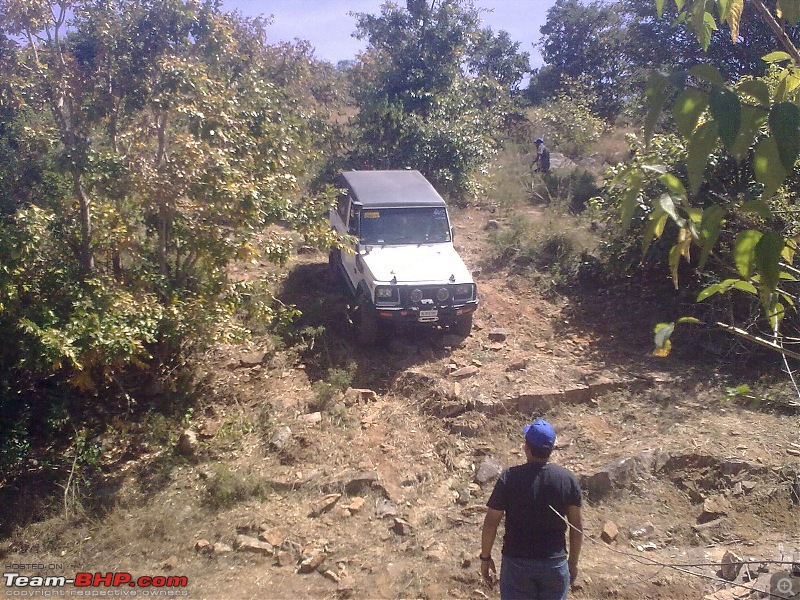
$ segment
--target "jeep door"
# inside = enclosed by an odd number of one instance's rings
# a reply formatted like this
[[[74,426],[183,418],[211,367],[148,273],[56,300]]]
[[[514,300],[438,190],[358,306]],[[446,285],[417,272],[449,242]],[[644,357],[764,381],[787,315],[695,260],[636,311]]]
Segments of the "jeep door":
[[[359,275],[356,258],[359,251],[358,243],[348,250],[344,248],[341,253],[341,259],[343,268],[348,286],[353,294],[357,289],[359,279]],[[358,239],[360,232],[360,225],[361,205],[350,201],[347,225],[347,234],[354,236]]]

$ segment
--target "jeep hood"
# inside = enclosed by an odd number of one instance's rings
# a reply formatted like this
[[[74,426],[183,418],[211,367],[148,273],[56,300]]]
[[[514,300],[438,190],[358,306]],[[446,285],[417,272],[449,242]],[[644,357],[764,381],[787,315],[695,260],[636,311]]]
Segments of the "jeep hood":
[[[362,259],[377,281],[391,281],[395,276],[399,284],[410,283],[448,283],[451,275],[455,275],[455,283],[473,283],[471,274],[451,243],[442,243],[429,245],[373,246],[369,253],[362,253]]]

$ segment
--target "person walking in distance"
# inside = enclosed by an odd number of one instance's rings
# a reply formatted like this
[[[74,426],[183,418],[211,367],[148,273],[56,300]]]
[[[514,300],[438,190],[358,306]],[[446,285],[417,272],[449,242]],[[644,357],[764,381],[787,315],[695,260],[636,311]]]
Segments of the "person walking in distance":
[[[505,515],[505,533],[503,541],[500,577],[500,594],[502,600],[530,599],[541,600],[562,600],[566,598],[570,585],[578,577],[578,562],[582,543],[581,490],[575,475],[565,468],[548,461],[554,447],[556,436],[553,427],[545,420],[539,419],[523,428],[526,463],[505,469],[497,481],[487,504],[487,511],[482,528],[480,561],[482,575],[486,583],[493,584],[496,577],[496,568],[491,554],[500,522]],[[569,554],[566,547],[565,534],[569,522]]]
[[[534,172],[540,172],[547,173],[550,169],[550,153],[548,148],[546,147],[542,138],[537,138],[534,142],[536,146],[536,157],[534,161]]]

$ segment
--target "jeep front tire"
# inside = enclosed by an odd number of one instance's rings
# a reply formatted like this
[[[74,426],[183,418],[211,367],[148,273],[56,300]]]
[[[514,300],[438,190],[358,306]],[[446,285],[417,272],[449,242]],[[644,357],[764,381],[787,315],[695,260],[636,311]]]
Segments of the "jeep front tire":
[[[360,293],[358,297],[356,308],[356,324],[358,341],[361,346],[371,346],[375,344],[378,338],[378,319],[374,307],[364,293]]]
[[[471,332],[473,321],[473,314],[469,313],[460,317],[455,323],[452,327],[452,331],[457,335],[465,337],[469,336]]]

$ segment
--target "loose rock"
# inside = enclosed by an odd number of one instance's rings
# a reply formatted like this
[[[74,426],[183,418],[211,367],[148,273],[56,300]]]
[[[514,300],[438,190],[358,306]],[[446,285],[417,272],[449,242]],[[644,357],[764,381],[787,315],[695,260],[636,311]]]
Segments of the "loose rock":
[[[603,526],[601,535],[601,539],[608,544],[613,543],[617,539],[619,531],[615,523],[611,521],[606,521]]]
[[[292,436],[292,430],[287,426],[282,426],[275,431],[269,441],[269,445],[276,450],[281,450],[285,448]]]
[[[723,495],[715,495],[714,496],[710,496],[703,502],[703,511],[698,520],[700,523],[709,521],[728,514],[731,509],[731,504]]]
[[[483,460],[476,473],[475,477],[475,481],[481,485],[483,485],[498,478],[502,473],[504,469],[504,466],[492,458],[487,457]]]
[[[739,573],[742,567],[742,558],[737,555],[733,552],[729,550],[725,554],[722,559],[721,570],[721,574],[723,578],[729,581],[735,580]]]
[[[274,551],[273,545],[249,536],[242,535],[238,535],[235,544],[237,550],[247,552],[264,555],[272,555]]]
[[[275,547],[280,547],[286,539],[288,535],[285,530],[278,528],[275,528],[263,531],[259,534],[258,539],[268,543]]]
[[[184,456],[190,456],[194,454],[198,444],[197,434],[194,431],[187,429],[181,435],[179,439],[177,448],[179,453]]]
[[[383,518],[387,516],[396,516],[398,513],[398,508],[397,504],[389,500],[382,499],[377,503],[376,510],[376,516],[379,518]]]
[[[211,545],[211,553],[215,555],[220,554],[228,553],[233,551],[233,549],[230,545],[218,542]]]
[[[341,497],[341,494],[329,494],[324,497],[316,501],[312,506],[311,510],[313,516],[318,516],[329,511],[334,507]]]
[[[364,498],[360,497],[356,497],[351,500],[350,504],[346,508],[352,513],[356,513],[362,510],[365,504]]]
[[[452,378],[458,379],[462,379],[470,377],[478,373],[479,369],[477,366],[471,365],[469,366],[463,367],[454,371],[450,374]]]
[[[398,517],[395,517],[392,527],[391,526],[392,531],[401,536],[405,536],[410,534],[412,529],[411,524],[403,519]]]
[[[488,339],[492,342],[503,342],[507,340],[509,334],[507,330],[503,329],[494,329],[489,331],[487,335]]]
[[[326,555],[322,550],[315,548],[306,548],[301,555],[301,561],[298,570],[299,573],[310,573],[318,569],[319,566],[325,561]]]

